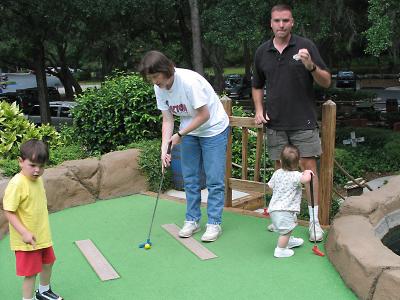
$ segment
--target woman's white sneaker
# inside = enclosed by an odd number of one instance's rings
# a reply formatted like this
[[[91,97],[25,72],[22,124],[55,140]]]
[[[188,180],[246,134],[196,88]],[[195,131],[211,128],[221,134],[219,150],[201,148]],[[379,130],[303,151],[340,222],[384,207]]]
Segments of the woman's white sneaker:
[[[201,230],[200,226],[197,222],[193,221],[184,221],[184,225],[177,235],[182,238],[186,238],[190,237],[195,233]]]
[[[222,228],[220,225],[216,224],[207,224],[206,232],[205,232],[201,238],[202,241],[205,242],[212,242],[216,240],[222,233]]]
[[[276,247],[274,253],[274,257],[279,258],[283,258],[290,257],[294,255],[294,251],[290,249],[286,248],[282,248]]]

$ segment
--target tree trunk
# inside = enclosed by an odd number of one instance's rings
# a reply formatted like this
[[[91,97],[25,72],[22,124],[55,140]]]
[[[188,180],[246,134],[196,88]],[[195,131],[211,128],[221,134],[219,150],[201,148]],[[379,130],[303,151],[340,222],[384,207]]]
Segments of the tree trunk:
[[[70,72],[67,65],[63,64],[61,66],[60,75],[60,79],[64,85],[65,95],[66,100],[71,101],[73,100],[74,96],[74,94],[72,82],[69,75]]]
[[[214,76],[214,81],[213,86],[216,92],[219,94],[223,91],[224,87],[224,80],[223,75],[224,71],[223,66],[223,49],[222,49],[217,46],[212,45],[208,49],[203,43],[203,49],[206,54],[208,59],[211,63],[213,67],[215,78]]]
[[[190,9],[191,15],[191,20],[192,38],[193,44],[192,48],[193,54],[193,62],[194,70],[200,74],[204,76],[204,72],[202,58],[201,33],[201,30],[199,17],[198,4],[197,0],[189,0]]]
[[[248,41],[244,41],[244,51],[243,51],[244,56],[245,72],[245,78],[250,81],[251,79],[251,66],[252,62],[250,50],[248,45]]]
[[[183,58],[188,67],[188,68],[193,69],[193,62],[191,58],[191,46],[190,42],[191,34],[187,25],[185,24],[189,23],[185,15],[184,8],[183,9],[184,1],[186,4],[186,0],[181,0],[178,9],[178,15],[177,13],[178,22],[180,33],[180,42],[182,46],[182,48]]]
[[[39,102],[41,119],[41,123],[44,124],[48,123],[51,124],[51,118],[48,98],[48,94],[46,77],[45,66],[45,62],[44,47],[42,43],[40,43],[37,50],[34,54],[34,66],[38,91],[38,98]]]

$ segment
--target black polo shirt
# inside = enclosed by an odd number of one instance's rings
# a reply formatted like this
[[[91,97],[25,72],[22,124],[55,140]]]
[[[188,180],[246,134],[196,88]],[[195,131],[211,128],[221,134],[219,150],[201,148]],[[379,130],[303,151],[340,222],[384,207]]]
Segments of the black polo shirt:
[[[277,130],[300,130],[313,129],[317,127],[317,123],[315,101],[313,89],[313,77],[300,60],[293,59],[293,55],[297,54],[299,50],[303,48],[307,49],[311,56],[312,61],[321,69],[327,70],[327,66],[322,59],[317,48],[313,42],[305,38],[292,34],[291,38],[287,47],[283,50],[282,54],[275,48],[271,39],[261,45],[256,51],[254,63],[255,69],[253,75],[253,87],[260,89],[266,86],[265,106],[269,117],[268,127]]]

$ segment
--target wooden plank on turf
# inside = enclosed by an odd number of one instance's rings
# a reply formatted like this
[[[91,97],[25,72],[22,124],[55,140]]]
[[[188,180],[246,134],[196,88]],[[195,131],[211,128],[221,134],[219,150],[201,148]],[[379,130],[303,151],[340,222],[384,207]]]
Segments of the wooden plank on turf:
[[[191,237],[187,238],[180,238],[178,235],[180,228],[175,224],[165,224],[161,226],[176,239],[197,256],[202,260],[213,259],[211,258],[216,258],[217,256],[205,247],[198,242],[198,241]]]
[[[99,277],[103,281],[120,278],[120,276],[102,254],[90,239],[86,239],[88,240],[83,240],[75,241],[75,243],[80,250],[83,254],[95,272]]]

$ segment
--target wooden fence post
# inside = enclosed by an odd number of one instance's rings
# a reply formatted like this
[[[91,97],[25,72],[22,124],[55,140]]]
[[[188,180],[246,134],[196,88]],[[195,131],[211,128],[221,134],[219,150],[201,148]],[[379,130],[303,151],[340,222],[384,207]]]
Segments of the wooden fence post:
[[[225,183],[225,207],[232,207],[232,190],[229,186],[229,182],[228,181],[232,176],[232,128],[231,128],[229,133],[227,146],[226,161]],[[229,118],[232,114],[232,102],[230,98],[226,96],[224,96],[220,99]]]
[[[336,122],[336,104],[331,100],[327,100],[322,106],[322,128],[321,133],[322,153],[320,161],[319,191],[319,217],[322,225],[329,225],[329,222],[333,183],[334,156],[335,144]]]

